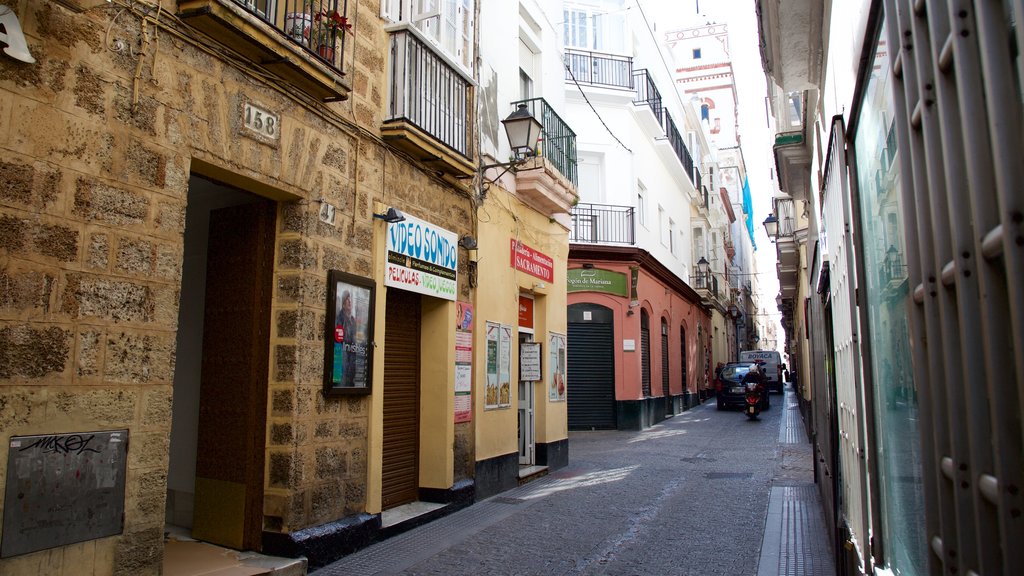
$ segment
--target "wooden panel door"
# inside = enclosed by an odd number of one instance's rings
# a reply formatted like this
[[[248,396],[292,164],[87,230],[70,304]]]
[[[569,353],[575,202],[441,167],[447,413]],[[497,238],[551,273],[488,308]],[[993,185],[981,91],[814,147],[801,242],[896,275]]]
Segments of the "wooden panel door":
[[[264,453],[268,386],[269,337],[276,209],[275,203],[262,201],[213,211],[210,216],[198,430],[193,537],[238,549],[261,549]]]

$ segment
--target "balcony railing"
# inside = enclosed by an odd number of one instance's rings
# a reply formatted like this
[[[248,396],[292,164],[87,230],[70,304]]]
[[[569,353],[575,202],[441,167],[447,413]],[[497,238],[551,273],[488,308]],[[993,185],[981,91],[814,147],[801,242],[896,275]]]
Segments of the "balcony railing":
[[[709,270],[707,273],[703,274],[698,273],[691,276],[691,286],[696,290],[705,290],[709,292],[711,296],[717,299],[719,298],[719,285],[717,276]]]
[[[637,69],[632,72],[633,79],[632,83],[636,91],[636,98],[633,100],[634,104],[648,104],[660,124],[664,107],[662,97],[653,80],[646,69]]]
[[[667,110],[663,112],[662,125],[666,136],[676,155],[691,181],[695,187],[700,186],[700,173],[696,168],[693,160],[687,148],[684,140],[670,114]]]
[[[632,58],[623,56],[575,50],[566,50],[564,57],[564,63],[566,67],[566,80],[574,80],[581,84],[628,89],[633,89],[633,79]]]
[[[514,111],[521,104],[526,104],[528,110],[542,125],[542,140],[539,144],[541,148],[540,155],[547,159],[567,179],[574,185],[578,184],[577,164],[576,135],[543,98],[535,98],[510,103]]]
[[[633,71],[633,84],[636,90],[635,104],[646,104],[650,107],[670,144],[692,183],[696,188],[701,186],[702,178],[699,168],[695,164],[688,150],[684,140],[671,116],[664,107],[662,97],[652,78],[645,69],[638,69]]]
[[[349,27],[347,16],[347,0],[233,0],[233,2],[274,28],[314,57],[326,63],[340,72],[342,71],[346,32]]]
[[[573,224],[570,234],[570,242],[597,244],[614,244],[631,245],[635,244],[635,209],[631,206],[621,206],[579,203],[575,206],[571,213]]]
[[[473,158],[472,139],[469,134],[471,93],[470,82],[448,64],[430,47],[409,30],[392,31],[390,39],[391,61],[389,72],[390,76],[390,96],[386,120],[405,119],[454,151],[469,159]]]

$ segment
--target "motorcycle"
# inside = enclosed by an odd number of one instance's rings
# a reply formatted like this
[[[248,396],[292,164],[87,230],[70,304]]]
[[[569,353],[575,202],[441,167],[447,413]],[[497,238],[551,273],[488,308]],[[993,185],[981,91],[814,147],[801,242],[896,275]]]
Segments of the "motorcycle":
[[[760,412],[762,403],[760,385],[754,382],[748,382],[744,384],[746,388],[745,398],[746,404],[744,412],[749,419],[757,419]]]

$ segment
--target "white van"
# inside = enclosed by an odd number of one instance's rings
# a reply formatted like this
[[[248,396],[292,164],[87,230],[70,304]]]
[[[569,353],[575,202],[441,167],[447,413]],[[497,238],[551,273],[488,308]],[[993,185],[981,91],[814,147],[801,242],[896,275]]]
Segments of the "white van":
[[[739,362],[756,362],[760,364],[765,376],[765,383],[768,390],[780,393],[784,392],[783,391],[782,362],[780,352],[773,350],[751,350],[747,351],[741,351],[739,357]]]

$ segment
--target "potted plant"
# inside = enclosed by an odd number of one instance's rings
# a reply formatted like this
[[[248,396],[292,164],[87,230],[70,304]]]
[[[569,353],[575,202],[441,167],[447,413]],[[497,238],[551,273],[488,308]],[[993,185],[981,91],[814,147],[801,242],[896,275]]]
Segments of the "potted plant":
[[[343,33],[351,29],[352,25],[348,21],[347,17],[340,14],[337,10],[323,10],[313,16],[313,30],[310,43],[310,47],[315,50],[320,57],[330,62],[334,63],[334,52],[339,32]]]
[[[313,21],[312,0],[304,0],[301,4],[301,11],[289,12],[285,14],[285,24],[284,29],[286,34],[301,44],[308,45],[311,30]]]

